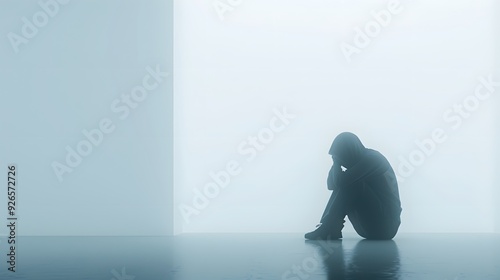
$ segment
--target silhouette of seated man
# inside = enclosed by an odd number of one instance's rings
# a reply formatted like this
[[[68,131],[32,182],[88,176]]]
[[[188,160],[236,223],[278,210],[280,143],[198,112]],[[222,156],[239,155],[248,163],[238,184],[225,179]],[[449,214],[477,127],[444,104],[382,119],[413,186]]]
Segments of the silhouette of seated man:
[[[328,175],[327,184],[328,188],[332,193],[317,229],[304,235],[306,239],[315,240],[342,239],[341,231],[344,226],[345,218],[347,216],[358,234],[367,239],[392,239],[396,234],[401,222],[400,215],[402,210],[399,195],[398,186],[395,174],[389,162],[380,152],[366,148],[355,134],[348,132],[343,132],[334,139],[329,152],[333,160],[333,165]]]

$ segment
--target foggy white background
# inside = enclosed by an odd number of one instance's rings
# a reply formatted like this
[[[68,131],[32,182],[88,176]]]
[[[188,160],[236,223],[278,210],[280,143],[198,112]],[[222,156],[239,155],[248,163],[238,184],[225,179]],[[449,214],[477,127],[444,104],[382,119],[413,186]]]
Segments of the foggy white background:
[[[334,137],[342,131],[356,132],[367,147],[381,151],[398,171],[401,160],[418,150],[415,141],[429,138],[435,129],[442,128],[448,138],[399,185],[403,208],[401,232],[489,232],[500,229],[500,193],[498,189],[498,123],[500,99],[496,91],[454,130],[456,122],[444,121],[443,114],[472,95],[481,78],[493,74],[493,80],[499,80],[498,5],[491,1],[400,1],[403,8],[360,53],[353,54],[350,64],[339,47],[343,41],[352,45],[356,27],[363,28],[374,19],[370,12],[386,9],[386,1],[312,1],[243,0],[220,18],[213,6],[214,1],[175,0],[174,37],[171,33],[172,10],[170,1],[70,1],[15,54],[7,36],[11,32],[20,33],[23,17],[30,18],[41,9],[37,0],[5,0],[0,2],[0,47],[1,123],[0,164],[4,167],[13,162],[19,167],[19,235],[169,235],[175,218],[175,232],[303,232],[311,230],[318,221],[330,194],[326,187],[326,176],[332,162],[327,152]],[[110,110],[110,103],[140,83],[148,66],[172,67],[171,39],[174,43],[173,79],[167,81],[125,120],[121,121]],[[104,117],[112,117],[117,127],[63,182],[59,182],[51,166],[52,161],[64,161],[66,144],[74,147],[83,139],[81,130],[95,128]],[[230,178],[231,182],[193,214],[187,223],[179,209],[193,206],[196,191],[214,182],[209,173],[224,170],[228,164],[239,164],[240,173]],[[253,158],[239,150],[250,151],[249,137],[269,132],[270,123],[279,129]],[[285,127],[276,121],[275,111],[284,109],[294,116]],[[172,189],[172,132],[175,140],[175,190]],[[174,85],[175,108],[172,113],[172,81]],[[0,209],[6,209],[6,199],[0,199]],[[5,221],[6,211],[2,210],[0,218]]]
[[[418,148],[415,142],[430,137],[435,129],[442,129],[446,137],[413,173],[400,182],[400,194],[403,206],[401,232],[491,232],[495,230],[495,200],[498,195],[494,172],[497,168],[496,127],[500,88],[465,118],[453,113],[454,121],[444,119],[443,114],[473,94],[481,76],[486,77],[492,74],[495,81],[500,79],[495,73],[495,60],[498,55],[498,23],[494,17],[499,11],[493,0],[469,1],[399,1],[402,9],[372,41],[348,62],[340,47],[342,42],[353,44],[356,27],[362,28],[374,18],[370,12],[384,10],[390,1],[262,0],[228,1],[236,4],[221,19],[210,1],[178,0],[174,2],[174,47],[175,223],[177,232],[303,232],[312,230],[319,219],[330,194],[326,187],[326,176],[331,164],[328,150],[334,137],[343,130],[357,133],[366,147],[382,151],[397,172],[400,162]],[[275,108],[284,108],[296,117],[251,159],[237,150],[240,144],[269,126]],[[195,188],[202,192],[205,185],[213,181],[209,172],[223,170],[230,161],[240,164],[241,173],[231,177],[230,184],[205,202],[201,209],[194,207]],[[197,211],[187,219],[182,210],[187,208]]]

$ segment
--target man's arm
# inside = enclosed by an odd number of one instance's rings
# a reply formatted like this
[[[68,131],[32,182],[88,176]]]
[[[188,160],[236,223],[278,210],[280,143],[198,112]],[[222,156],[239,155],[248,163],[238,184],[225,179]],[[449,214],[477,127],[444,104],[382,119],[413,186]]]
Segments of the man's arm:
[[[337,178],[336,183],[341,184],[349,185],[357,182],[362,179],[375,174],[380,174],[386,171],[388,167],[384,157],[377,152],[364,157],[352,167],[348,169],[343,173],[341,178]]]
[[[328,190],[336,190],[338,187],[338,182],[342,172],[340,164],[334,162],[334,163],[329,172],[327,180],[327,184]]]

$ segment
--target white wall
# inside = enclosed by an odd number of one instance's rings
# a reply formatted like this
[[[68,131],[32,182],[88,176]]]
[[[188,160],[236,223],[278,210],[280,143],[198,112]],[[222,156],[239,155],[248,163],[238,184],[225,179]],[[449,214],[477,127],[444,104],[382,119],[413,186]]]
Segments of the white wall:
[[[494,187],[495,191],[494,196],[496,199],[495,206],[496,204],[496,232],[500,232],[500,190],[498,187]],[[500,75],[500,53],[496,52],[495,59],[496,72],[497,76]],[[496,166],[500,166],[500,147],[496,144]],[[500,49],[500,37],[497,36],[496,41],[496,49]],[[496,182],[500,182],[500,173],[496,171]],[[500,12],[500,3],[497,2],[495,10]],[[497,139],[500,138],[500,129],[497,125]],[[500,26],[500,18],[496,17],[496,26]],[[496,119],[500,119],[500,110],[496,110],[497,116],[496,114]],[[497,108],[500,108],[500,98],[496,99]]]
[[[148,91],[144,98],[128,116],[111,108],[115,99],[130,95],[134,87],[142,85],[144,77],[148,75],[147,67],[160,67],[161,71],[172,72],[172,5],[171,1],[149,0],[146,6],[141,1],[96,0],[72,1],[46,7],[47,13],[37,1],[9,1],[0,1],[0,70],[1,100],[0,104],[1,124],[0,164],[5,185],[8,164],[15,163],[18,168],[18,235],[160,235],[171,234],[173,230],[172,215],[172,78],[160,78],[157,87]],[[65,163],[67,145],[74,149],[84,138],[82,130],[96,129],[100,121],[108,117],[115,127],[71,173],[64,174],[60,183],[51,166],[54,161]],[[40,27],[36,31],[26,29],[27,43],[19,45],[17,54],[8,37],[12,31],[22,37],[23,16],[32,22],[34,15]],[[0,220],[5,221],[6,193],[2,191],[0,202]],[[6,234],[6,227],[1,226],[0,234]],[[43,13],[51,15],[45,23]],[[148,80],[148,84],[155,84],[155,80]],[[124,103],[120,101],[118,105],[123,109]],[[40,3],[56,3],[47,0]]]
[[[327,151],[337,133],[347,130],[357,133],[367,147],[377,149],[387,156],[397,171],[402,161],[418,148],[415,142],[430,137],[435,129],[442,129],[446,137],[409,177],[399,170],[403,209],[401,232],[492,232],[495,226],[494,175],[498,163],[491,151],[495,148],[495,113],[499,88],[464,117],[446,111],[472,97],[481,77],[488,77],[494,70],[494,57],[499,54],[494,43],[498,34],[493,1],[401,1],[398,9],[402,9],[370,42],[347,60],[340,48],[342,42],[354,44],[355,29],[373,23],[372,11],[386,10],[388,1],[325,1],[272,0],[230,1],[239,4],[224,12],[222,21],[211,1],[177,0],[175,4],[174,64],[175,78],[175,219],[178,232],[302,232],[312,229],[320,216],[329,194],[325,186],[326,175],[331,163]],[[250,159],[246,142],[249,136],[268,132],[269,123],[274,117],[273,108],[284,108],[296,116]],[[239,166],[225,188],[217,188],[210,172],[224,170],[227,163]],[[195,191],[202,192],[208,183],[211,198],[204,198]],[[237,151],[240,144],[245,151]]]

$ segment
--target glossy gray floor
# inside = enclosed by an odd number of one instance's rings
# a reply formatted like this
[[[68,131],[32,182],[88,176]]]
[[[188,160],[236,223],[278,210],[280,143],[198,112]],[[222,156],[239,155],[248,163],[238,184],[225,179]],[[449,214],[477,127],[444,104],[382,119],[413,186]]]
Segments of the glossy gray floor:
[[[75,279],[132,280],[163,279],[196,280],[254,280],[277,279],[301,280],[306,279],[431,279],[447,280],[470,279],[500,279],[500,235],[490,234],[400,234],[392,241],[370,241],[362,239],[353,234],[345,234],[343,241],[317,242],[306,242],[300,234],[187,234],[173,237],[19,237],[16,258],[16,273],[8,272],[6,239],[2,239],[0,245],[2,254],[0,268],[0,279],[70,280]]]

